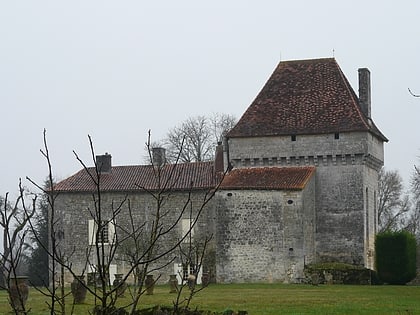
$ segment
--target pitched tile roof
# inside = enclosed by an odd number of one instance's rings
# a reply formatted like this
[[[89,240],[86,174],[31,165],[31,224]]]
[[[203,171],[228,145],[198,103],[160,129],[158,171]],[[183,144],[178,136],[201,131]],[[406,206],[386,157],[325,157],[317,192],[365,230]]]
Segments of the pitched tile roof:
[[[175,164],[164,166],[161,173],[161,183],[160,188],[164,185],[172,190],[208,189],[215,187],[214,162],[198,162],[196,163],[188,163],[173,165]],[[152,190],[159,189],[158,178],[152,165],[133,165],[131,166],[113,166],[110,173],[102,173],[100,176],[100,187],[102,191],[142,191],[143,189]],[[56,184],[54,188],[56,192],[91,192],[95,191],[95,186],[92,177],[96,178],[94,167],[86,170],[84,169],[66,179]]]
[[[288,61],[280,62],[270,78],[234,128],[228,133],[228,137],[270,136],[277,135],[328,133],[355,131],[371,131],[385,141],[387,140],[371,120],[364,115],[359,106],[359,100],[334,58]]]
[[[315,167],[306,166],[304,167],[262,167],[242,168],[234,169],[225,176],[221,184],[220,189],[247,189],[292,190],[302,190],[305,186],[315,171]]]

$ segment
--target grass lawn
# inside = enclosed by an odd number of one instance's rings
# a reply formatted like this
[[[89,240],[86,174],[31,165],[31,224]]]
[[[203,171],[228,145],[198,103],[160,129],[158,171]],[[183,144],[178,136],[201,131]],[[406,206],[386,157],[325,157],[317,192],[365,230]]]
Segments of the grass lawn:
[[[193,306],[202,309],[217,311],[222,311],[226,309],[241,310],[247,310],[250,315],[293,314],[384,314],[408,315],[420,314],[420,287],[414,286],[361,286],[339,285],[322,285],[318,286],[304,285],[260,284],[223,284],[218,285],[211,285],[196,296],[193,300]],[[171,305],[175,295],[169,293],[169,286],[156,286],[154,295],[150,296],[144,295],[142,299],[142,307],[149,307],[157,304],[164,305]],[[31,288],[27,306],[32,309],[30,314],[49,314],[45,297],[35,290]],[[88,310],[93,308],[93,297],[88,297],[86,303],[81,305],[75,305],[74,314],[88,314]],[[7,302],[7,295],[5,291],[0,291],[0,314],[6,314],[11,310]],[[120,303],[128,302],[129,298],[123,298]],[[72,301],[71,295],[68,299],[69,309]]]

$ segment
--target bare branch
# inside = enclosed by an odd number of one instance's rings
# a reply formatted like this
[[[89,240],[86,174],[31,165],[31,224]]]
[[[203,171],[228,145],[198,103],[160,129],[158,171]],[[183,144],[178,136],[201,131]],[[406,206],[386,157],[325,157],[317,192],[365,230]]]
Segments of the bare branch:
[[[420,95],[418,94],[414,94],[410,89],[409,87],[408,89],[409,93],[414,97],[420,97]]]

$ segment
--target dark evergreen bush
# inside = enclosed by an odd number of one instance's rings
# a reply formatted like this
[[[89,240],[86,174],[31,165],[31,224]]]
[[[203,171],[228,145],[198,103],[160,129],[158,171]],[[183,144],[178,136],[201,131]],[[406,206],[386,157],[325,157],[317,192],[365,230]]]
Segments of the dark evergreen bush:
[[[413,235],[404,231],[397,232],[387,232],[381,233],[376,236],[375,246],[376,254],[376,267],[379,279],[385,283],[392,284],[405,284],[411,280],[416,276],[416,241]]]

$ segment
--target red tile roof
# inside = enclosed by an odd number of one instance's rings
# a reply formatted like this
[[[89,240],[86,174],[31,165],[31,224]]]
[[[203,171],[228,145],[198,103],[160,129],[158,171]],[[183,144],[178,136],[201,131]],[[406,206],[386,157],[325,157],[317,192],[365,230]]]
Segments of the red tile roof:
[[[215,187],[214,162],[199,162],[195,163],[189,163],[174,165],[167,165],[162,168],[161,183],[160,188],[164,185],[172,190],[208,189]],[[142,191],[144,188],[148,190],[154,190],[159,189],[158,180],[153,166],[145,165],[134,165],[132,166],[113,166],[111,172],[101,174],[100,179],[100,187],[102,191]],[[95,191],[95,186],[90,174],[96,179],[94,168],[89,168],[86,170],[82,170],[55,185],[55,191],[60,192],[91,192]]]
[[[315,171],[315,167],[306,166],[304,167],[268,167],[242,168],[234,169],[225,176],[221,184],[220,189],[262,189],[285,190],[302,190],[305,186]]]
[[[359,100],[334,58],[287,61],[280,62],[271,76],[256,98],[243,115],[235,127],[228,133],[228,137],[271,136],[280,135],[330,133],[354,131],[371,131],[385,141],[387,140],[370,119],[363,114],[359,106]]]

